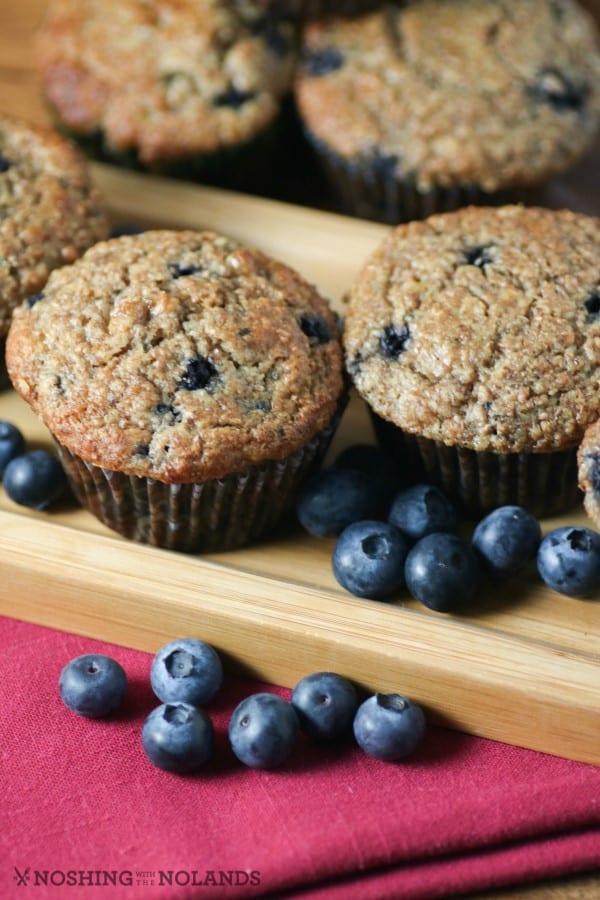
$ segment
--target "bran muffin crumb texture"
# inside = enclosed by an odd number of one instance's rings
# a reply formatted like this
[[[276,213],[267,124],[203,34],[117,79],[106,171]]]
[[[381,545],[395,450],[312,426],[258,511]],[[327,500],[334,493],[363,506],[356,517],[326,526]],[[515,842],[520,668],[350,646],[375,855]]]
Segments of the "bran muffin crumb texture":
[[[80,261],[55,273],[38,302],[17,312],[7,344],[7,364],[14,386],[40,416],[56,439],[88,462],[102,467],[167,482],[200,482],[290,455],[328,426],[336,413],[343,387],[341,345],[336,317],[314,288],[288,267],[225,237],[209,233],[152,231],[96,244]]]
[[[600,529],[600,419],[587,428],[578,452],[578,473],[579,487],[584,493],[584,506],[587,514]]]
[[[26,298],[40,291],[54,268],[71,263],[91,245],[107,236],[108,224],[99,192],[92,185],[85,160],[71,144],[49,129],[38,128],[10,117],[0,116],[0,336],[7,334],[13,310]]]
[[[600,220],[569,212],[510,206],[497,209],[471,208],[394,228],[366,264],[349,293],[343,335],[347,367],[360,393],[378,415],[406,431],[453,446],[503,453],[552,451],[577,446],[587,425],[600,415]]]
[[[311,22],[304,31],[303,65],[296,79],[295,91],[301,115],[310,133],[330,151],[354,163],[365,163],[394,173],[398,179],[412,179],[423,193],[433,187],[476,184],[488,193],[509,186],[537,184],[571,165],[590,145],[600,123],[600,53],[595,20],[574,0],[422,0],[405,5],[385,4],[380,10],[356,19]]]
[[[130,0],[52,0],[38,34],[38,64],[44,92],[62,122],[77,134],[92,136],[101,133],[113,152],[136,151],[144,165],[213,152],[221,148],[243,144],[265,129],[276,117],[282,96],[289,90],[295,61],[295,32],[289,23],[271,19],[254,0],[236,0],[230,3],[209,0],[150,3]]]

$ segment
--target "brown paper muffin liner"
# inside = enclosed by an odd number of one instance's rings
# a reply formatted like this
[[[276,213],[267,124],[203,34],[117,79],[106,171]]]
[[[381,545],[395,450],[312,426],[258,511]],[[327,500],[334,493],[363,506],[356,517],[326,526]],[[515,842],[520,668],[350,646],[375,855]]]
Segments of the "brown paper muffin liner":
[[[269,174],[282,147],[286,116],[286,102],[284,98],[280,111],[272,122],[262,131],[246,142],[235,145],[225,146],[214,152],[200,153],[157,161],[151,164],[146,164],[140,160],[137,149],[117,150],[111,147],[101,129],[85,134],[78,133],[65,124],[55,111],[51,110],[55,127],[65,136],[77,144],[88,158],[138,172],[145,172],[178,180],[184,180],[236,191],[253,192],[264,189],[269,182]]]
[[[280,461],[271,461],[243,472],[200,483],[167,484],[153,479],[127,475],[90,464],[55,441],[60,459],[72,489],[78,501],[108,527],[131,540],[167,549],[190,553],[231,550],[254,542],[271,532],[291,509],[300,484],[322,461],[341,416],[341,411],[325,430],[288,458]]]
[[[4,390],[9,388],[11,384],[6,367],[5,360],[6,337],[0,337],[0,390]]]
[[[567,511],[582,501],[577,482],[577,447],[546,453],[506,453],[478,452],[465,448],[448,446],[442,443],[408,433],[372,413],[375,432],[380,443],[408,472],[413,482],[421,480],[438,485],[466,517],[477,518],[498,507],[509,504],[523,506],[539,518],[554,516]]]
[[[305,130],[306,137],[318,159],[325,177],[335,191],[342,213],[391,225],[422,219],[437,213],[449,212],[471,205],[494,206],[519,202],[534,204],[541,201],[542,187],[522,187],[490,193],[475,184],[436,186],[426,191],[419,190],[414,178],[399,179],[395,172],[396,158],[376,155],[368,159],[348,160],[334,153],[308,130]]]

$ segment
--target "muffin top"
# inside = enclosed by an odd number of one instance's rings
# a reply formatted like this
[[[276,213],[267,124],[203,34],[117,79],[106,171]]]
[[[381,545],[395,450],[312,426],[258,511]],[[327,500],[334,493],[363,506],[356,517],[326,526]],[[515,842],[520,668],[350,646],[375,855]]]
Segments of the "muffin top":
[[[406,431],[453,446],[492,452],[541,452],[567,448],[578,444],[587,425],[600,416],[600,219],[564,211],[508,206],[490,209],[471,207],[394,228],[364,266],[349,294],[344,331],[346,363],[356,387],[377,414]]]
[[[380,171],[413,180],[422,192],[436,186],[475,184],[490,192],[506,186],[534,184],[567,167],[589,146],[600,122],[600,55],[594,20],[572,0],[422,0],[402,6],[390,4],[360,19],[313,22],[305,29],[303,61],[294,87],[301,115],[311,135],[340,157],[376,166]]]
[[[207,232],[151,231],[98,243],[77,262],[54,273],[38,303],[17,310],[7,343],[7,364],[12,383],[60,442],[90,464],[168,482],[199,482],[242,470],[265,461],[286,458],[327,426],[335,415],[343,388],[342,355],[336,317],[315,289],[290,268],[223,236]]]
[[[140,162],[146,165],[206,153],[247,141],[268,126],[278,112],[280,97],[290,88],[295,55],[294,32],[289,24],[266,15],[257,0],[161,0],[160,4],[139,0],[52,0],[38,36],[38,59],[44,92],[62,121],[77,134],[95,136],[100,132],[112,152],[137,151]]]
[[[4,336],[8,330],[13,309],[27,297],[40,291],[52,269],[72,262],[93,243],[107,237],[108,225],[97,190],[91,184],[85,160],[71,144],[51,130],[39,128],[3,115],[0,119],[0,261],[0,336]]]
[[[578,451],[578,476],[579,486],[584,493],[584,506],[587,513],[599,528],[600,526],[600,419],[587,428]]]

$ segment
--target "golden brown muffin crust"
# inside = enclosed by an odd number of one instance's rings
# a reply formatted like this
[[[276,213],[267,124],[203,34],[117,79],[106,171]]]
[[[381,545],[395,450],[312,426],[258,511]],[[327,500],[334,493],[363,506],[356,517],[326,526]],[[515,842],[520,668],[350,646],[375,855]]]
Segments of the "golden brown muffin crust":
[[[474,184],[489,192],[506,186],[534,184],[566,168],[590,145],[600,122],[600,55],[595,21],[573,0],[420,0],[403,7],[387,4],[382,10],[357,19],[309,23],[304,36],[304,64],[296,80],[296,96],[302,118],[312,134],[333,152],[347,160],[385,165],[400,178],[413,178],[421,191],[438,186]]]
[[[218,0],[162,0],[158,4],[139,0],[52,0],[38,37],[38,59],[44,92],[62,121],[77,134],[92,135],[100,131],[114,152],[138,151],[140,162],[148,164],[216,151],[222,147],[243,144],[265,129],[277,115],[281,97],[289,90],[295,56],[294,33],[286,23],[271,22],[254,0],[223,3]]]
[[[60,442],[88,462],[109,469],[170,482],[198,482],[240,471],[264,461],[286,458],[331,423],[343,390],[342,355],[336,317],[315,289],[290,268],[232,240],[211,233],[157,231],[118,238],[96,245],[78,263],[53,274],[41,300],[30,309],[19,309],[7,342],[7,364],[13,384]]]
[[[8,330],[13,309],[27,297],[40,291],[52,269],[72,262],[94,242],[105,238],[108,233],[108,225],[98,191],[92,186],[85,160],[73,146],[53,131],[33,126],[6,116],[0,116],[0,335],[5,335]]]
[[[504,453],[552,451],[578,445],[586,426],[600,415],[600,219],[568,212],[510,206],[493,209],[470,208],[394,228],[365,266],[350,292],[343,336],[347,366],[357,388],[376,413],[406,431],[453,446]]]

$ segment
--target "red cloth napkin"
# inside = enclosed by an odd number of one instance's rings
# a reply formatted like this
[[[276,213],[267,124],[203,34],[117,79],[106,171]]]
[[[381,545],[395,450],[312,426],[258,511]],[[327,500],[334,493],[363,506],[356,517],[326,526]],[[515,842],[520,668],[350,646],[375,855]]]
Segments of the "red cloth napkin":
[[[423,900],[593,869],[600,864],[600,769],[433,727],[412,759],[395,765],[371,759],[353,745],[322,750],[303,737],[289,764],[277,771],[251,771],[236,761],[227,744],[227,724],[234,705],[251,692],[267,689],[288,697],[286,689],[230,678],[209,710],[218,733],[216,758],[198,774],[183,777],[163,772],[150,765],[141,750],[140,731],[144,718],[157,703],[148,684],[151,655],[7,619],[0,619],[1,656],[0,671],[0,896],[4,898],[169,898],[291,897]],[[56,686],[60,670],[74,655],[102,651],[120,661],[128,673],[130,688],[124,710],[114,719],[93,721],[74,716],[61,703]]]

